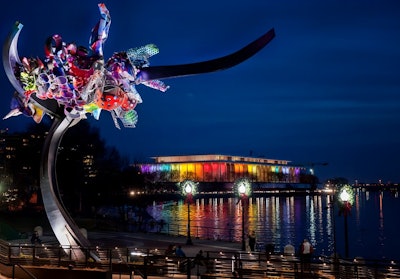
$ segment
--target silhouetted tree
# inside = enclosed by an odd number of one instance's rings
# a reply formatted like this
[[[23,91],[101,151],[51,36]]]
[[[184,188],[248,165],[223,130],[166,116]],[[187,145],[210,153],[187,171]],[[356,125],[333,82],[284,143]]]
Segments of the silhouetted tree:
[[[121,194],[122,189],[121,174],[123,166],[127,164],[127,160],[121,157],[118,151],[113,147],[107,147],[101,137],[98,129],[89,125],[86,121],[82,121],[70,128],[63,138],[59,148],[57,164],[56,168],[61,197],[65,205],[71,213],[88,213],[100,205],[112,204],[120,202],[118,198]]]
[[[121,175],[128,165],[127,159],[121,156],[116,148],[106,146],[100,135],[99,130],[89,125],[87,121],[82,121],[71,127],[64,135],[58,149],[56,165],[56,171],[59,188],[57,194],[70,213],[83,213],[92,211],[92,208],[104,204],[122,204],[126,195],[125,185],[129,183],[127,175]],[[7,181],[6,187],[10,189],[18,189],[18,199],[20,204],[29,205],[29,201],[37,200],[41,204],[40,183],[40,163],[42,159],[42,151],[45,139],[51,126],[51,119],[44,118],[40,124],[33,123],[28,126],[25,132],[8,134],[6,130],[2,134],[0,161],[1,165],[0,172],[3,181]]]
[[[301,173],[299,177],[299,182],[305,184],[309,184],[311,190],[316,190],[317,187],[319,183],[319,180],[317,176],[310,174]]]

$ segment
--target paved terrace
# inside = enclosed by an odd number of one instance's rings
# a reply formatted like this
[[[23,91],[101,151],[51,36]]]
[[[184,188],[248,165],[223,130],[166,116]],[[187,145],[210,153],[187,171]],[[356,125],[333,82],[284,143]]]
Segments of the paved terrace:
[[[314,258],[309,270],[302,271],[299,259],[291,253],[279,253],[275,251],[272,255],[267,255],[264,245],[259,242],[258,251],[253,253],[240,251],[241,243],[237,243],[213,240],[192,239],[194,245],[186,245],[186,237],[176,237],[163,234],[151,233],[89,232],[88,236],[92,244],[108,248],[103,250],[102,248],[96,250],[102,260],[102,264],[98,265],[92,262],[78,263],[69,261],[67,256],[61,256],[60,249],[54,236],[43,236],[41,245],[32,245],[28,239],[19,239],[8,242],[8,251],[3,244],[0,255],[4,258],[11,256],[20,266],[43,265],[48,268],[65,269],[64,275],[78,269],[105,269],[112,270],[112,279],[149,278],[200,278],[204,279],[219,278],[313,278],[400,278],[399,263],[389,262],[366,261],[361,259],[346,261],[340,258],[335,266],[333,259],[320,257]],[[175,256],[165,256],[165,249],[171,244],[176,246],[181,245],[187,257],[191,262],[191,268],[187,268],[187,259],[179,258]],[[206,258],[202,265],[195,264],[194,259],[199,250],[203,250]],[[0,275],[0,278],[13,278]],[[42,278],[29,276],[23,278]],[[77,277],[64,277],[77,279]]]

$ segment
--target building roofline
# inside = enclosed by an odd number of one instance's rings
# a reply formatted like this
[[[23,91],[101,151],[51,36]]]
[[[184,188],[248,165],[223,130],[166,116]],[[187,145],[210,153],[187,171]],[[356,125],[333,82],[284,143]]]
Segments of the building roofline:
[[[158,156],[150,157],[157,163],[178,163],[201,162],[233,162],[231,163],[238,162],[247,163],[270,164],[287,165],[292,162],[288,160],[274,159],[270,159],[262,157],[239,156],[235,155],[211,154],[203,154],[201,155],[182,155],[162,156]]]

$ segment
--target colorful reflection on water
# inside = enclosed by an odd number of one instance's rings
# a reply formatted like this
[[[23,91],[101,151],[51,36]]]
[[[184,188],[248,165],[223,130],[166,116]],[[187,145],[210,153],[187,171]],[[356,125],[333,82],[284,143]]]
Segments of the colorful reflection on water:
[[[240,242],[242,238],[242,209],[244,209],[245,219],[244,225],[246,236],[248,232],[255,230],[257,237],[257,241],[264,250],[265,244],[273,244],[276,252],[283,251],[284,245],[291,244],[297,248],[305,237],[313,243],[318,254],[331,255],[335,252],[344,255],[344,217],[339,215],[337,205],[333,206],[333,195],[308,195],[306,196],[274,196],[250,198],[248,203],[243,204],[236,198],[208,198],[196,199],[190,204],[191,236],[211,239]],[[397,240],[398,220],[397,215],[400,211],[400,202],[397,193],[385,192],[371,192],[357,191],[355,202],[348,218],[349,249],[350,257],[359,256],[372,259],[390,258],[399,259],[400,244]],[[188,220],[188,207],[183,199],[177,203],[150,206],[147,211],[158,220],[162,219],[169,225],[168,229],[173,233],[177,232],[182,235],[186,235]]]

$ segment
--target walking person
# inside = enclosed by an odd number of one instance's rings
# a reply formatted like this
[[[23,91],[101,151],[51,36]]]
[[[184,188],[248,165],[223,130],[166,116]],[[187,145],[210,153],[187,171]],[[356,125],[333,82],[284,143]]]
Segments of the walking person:
[[[311,259],[313,251],[314,250],[312,244],[307,240],[309,239],[304,239],[301,245],[300,246],[300,251],[299,251],[301,263],[301,271],[307,271],[307,272],[311,271]]]
[[[37,244],[35,243],[41,244],[41,239],[39,237],[39,233],[36,231],[34,231],[31,238],[31,243],[33,244]]]
[[[253,231],[252,230],[248,236],[250,250],[253,251],[251,252],[255,251],[256,235],[254,230]]]

